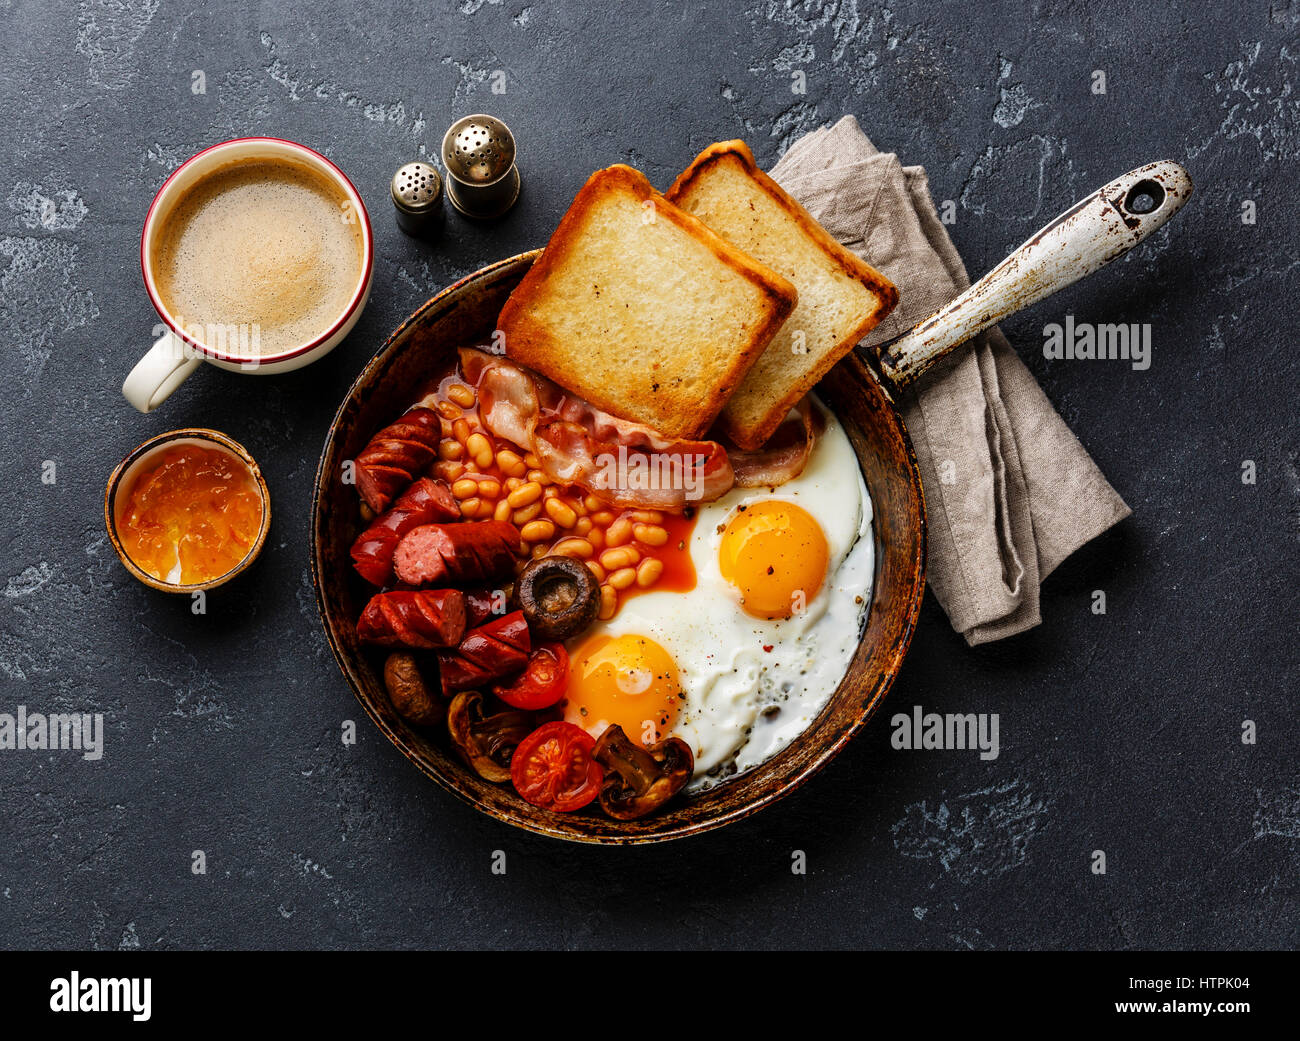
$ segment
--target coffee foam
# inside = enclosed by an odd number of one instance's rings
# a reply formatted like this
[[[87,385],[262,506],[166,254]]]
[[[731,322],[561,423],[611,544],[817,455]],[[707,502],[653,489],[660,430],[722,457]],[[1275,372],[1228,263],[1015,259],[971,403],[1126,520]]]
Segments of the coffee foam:
[[[364,251],[361,218],[341,187],[306,165],[282,159],[239,160],[206,174],[190,187],[161,219],[151,256],[155,284],[166,310],[206,347],[246,356],[279,354],[314,340],[342,317],[360,282]]]

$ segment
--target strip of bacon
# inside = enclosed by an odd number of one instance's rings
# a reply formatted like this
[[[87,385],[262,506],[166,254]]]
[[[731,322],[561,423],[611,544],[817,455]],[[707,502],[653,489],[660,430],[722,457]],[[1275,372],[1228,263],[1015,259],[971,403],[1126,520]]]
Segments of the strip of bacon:
[[[805,466],[821,427],[820,415],[805,398],[763,449],[748,453],[715,441],[674,441],[647,426],[619,418],[590,405],[547,378],[504,357],[470,347],[460,350],[462,376],[477,389],[481,419],[492,433],[538,456],[542,469],[555,483],[578,486],[619,507],[659,509],[677,513],[691,503],[717,500],[735,485],[743,487],[774,486],[799,475]]]
[[[717,441],[673,441],[646,426],[612,416],[564,390],[554,382],[503,357],[467,347],[460,352],[463,377],[477,388],[481,420],[492,433],[536,455],[543,470],[555,483],[578,486],[619,507],[660,509],[678,513],[693,502],[713,501],[731,489],[735,479],[725,450]]]
[[[814,407],[809,397],[805,396],[789,414],[762,448],[754,451],[746,451],[727,444],[726,450],[733,466],[736,487],[777,486],[798,476],[804,469],[817,438],[824,431],[824,420],[819,410]]]

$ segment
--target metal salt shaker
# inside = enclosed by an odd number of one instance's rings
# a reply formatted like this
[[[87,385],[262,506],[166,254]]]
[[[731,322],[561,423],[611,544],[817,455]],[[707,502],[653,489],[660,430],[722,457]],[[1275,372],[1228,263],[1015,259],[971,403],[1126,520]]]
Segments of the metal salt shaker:
[[[504,122],[490,115],[477,114],[460,118],[447,130],[442,143],[442,160],[447,172],[447,194],[453,206],[464,215],[472,218],[489,219],[501,216],[513,206],[520,192],[521,180],[515,161],[516,149],[514,136]]]
[[[408,235],[424,238],[436,237],[441,233],[445,220],[442,177],[430,163],[415,161],[403,165],[395,174],[391,183],[391,192],[399,228]]]

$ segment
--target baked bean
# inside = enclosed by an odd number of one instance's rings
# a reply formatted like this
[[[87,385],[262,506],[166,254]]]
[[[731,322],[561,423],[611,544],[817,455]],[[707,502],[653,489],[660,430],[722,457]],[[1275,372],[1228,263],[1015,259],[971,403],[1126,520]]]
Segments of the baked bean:
[[[655,558],[649,557],[641,561],[636,572],[636,584],[641,588],[647,588],[653,585],[662,575],[664,568],[663,562]]]
[[[546,486],[554,483],[541,469],[533,468],[526,473],[527,480]]]
[[[585,508],[590,512],[595,512],[603,509],[605,504],[601,499],[592,494],[587,494],[583,500]]]
[[[453,438],[448,438],[440,441],[438,452],[439,458],[445,460],[458,460],[462,458],[464,451],[464,446]]]
[[[633,526],[634,535],[636,540],[650,546],[662,546],[667,543],[669,536],[667,530],[659,525],[646,523],[638,523]]]
[[[529,482],[512,491],[507,497],[512,507],[518,509],[533,504],[541,497],[543,489],[539,483]]]
[[[465,384],[453,384],[446,392],[446,397],[456,404],[464,408],[472,407],[475,403],[476,397],[474,390]]]
[[[523,460],[528,468],[533,469],[540,469],[540,459],[534,454],[530,452],[523,455]]]
[[[479,494],[486,498],[495,499],[500,496],[501,488],[499,481],[493,478],[479,479],[478,482]]]
[[[588,517],[579,517],[575,523],[574,534],[586,536],[592,529],[592,520]]]
[[[542,507],[540,502],[536,502],[521,509],[513,511],[511,517],[511,521],[517,526],[521,527],[535,519],[540,515]]]
[[[594,560],[586,560],[585,563],[596,579],[598,583],[603,583],[607,577],[605,571],[601,565]]]
[[[374,511],[366,504],[363,501],[360,505],[360,514],[361,518],[364,522],[368,523],[374,519],[375,515]]]
[[[470,429],[468,421],[462,418],[458,418],[453,424],[453,436],[463,444],[468,440],[470,433]]]
[[[614,521],[615,517],[613,513],[607,510],[599,510],[590,515],[594,524],[604,527],[609,525]]]
[[[607,570],[614,571],[637,564],[640,558],[640,553],[632,546],[623,546],[616,548],[608,549],[600,554],[600,562]]]
[[[467,518],[476,517],[481,500],[476,497],[463,499],[460,504],[462,517]]]
[[[527,542],[538,542],[551,539],[555,533],[555,526],[551,521],[542,519],[526,523],[521,530],[521,537]]]
[[[635,523],[640,523],[658,525],[662,525],[665,519],[663,511],[653,510],[634,510],[629,512],[627,516]]]
[[[602,620],[607,620],[613,617],[617,608],[617,594],[614,588],[609,585],[601,585],[601,602],[598,614],[598,618]]]
[[[577,521],[577,516],[574,510],[564,500],[557,498],[551,498],[546,501],[545,508],[547,513],[554,522],[562,528],[573,528]]]
[[[510,521],[512,512],[507,500],[501,499],[496,504],[494,508],[493,519],[500,522]]]
[[[521,478],[512,476],[506,479],[504,486],[508,492],[513,491],[518,488],[521,487],[524,482]]]
[[[598,549],[604,548],[605,543],[605,539],[603,530],[599,528],[593,528],[584,536]]]
[[[495,509],[494,503],[490,500],[484,499],[480,501],[478,512],[479,519],[489,519],[493,517]]]
[[[449,401],[440,401],[436,403],[435,408],[440,417],[450,420],[455,420],[463,415],[462,409],[455,404]]]
[[[439,461],[434,468],[435,474],[441,479],[448,482],[453,482],[462,476],[465,472],[465,465],[457,461]]]
[[[594,549],[588,540],[578,537],[570,536],[560,540],[551,549],[554,554],[584,560],[591,557],[594,553]]]
[[[538,559],[544,556],[548,555],[548,549],[546,545],[540,543],[533,546],[530,552],[531,559]]]
[[[491,466],[495,458],[494,452],[491,444],[485,435],[479,432],[475,432],[470,434],[466,442],[466,449],[473,458],[480,469],[486,469]]]
[[[452,486],[452,493],[456,498],[464,500],[478,495],[479,486],[476,481],[470,478],[463,478],[454,482]]]
[[[631,567],[625,567],[610,573],[608,579],[608,585],[617,590],[622,590],[630,587],[636,579],[636,570]]]
[[[611,547],[620,546],[630,541],[633,535],[633,523],[628,519],[622,516],[606,529],[606,543]]]
[[[445,418],[440,417],[439,421],[440,427],[440,433],[443,438],[453,438],[453,425],[451,421]]]
[[[522,459],[515,451],[504,449],[497,453],[497,463],[502,472],[509,477],[522,478],[528,470]]]

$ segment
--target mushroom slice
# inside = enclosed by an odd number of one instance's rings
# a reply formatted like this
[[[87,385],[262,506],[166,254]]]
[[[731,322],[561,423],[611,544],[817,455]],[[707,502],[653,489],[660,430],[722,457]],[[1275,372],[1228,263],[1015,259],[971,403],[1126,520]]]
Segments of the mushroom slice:
[[[655,811],[682,788],[691,777],[694,767],[693,755],[688,744],[679,738],[668,737],[648,748],[630,740],[619,725],[608,726],[596,743],[592,756],[606,769],[605,778],[599,798],[601,806],[610,817],[622,820],[636,819]]]
[[[406,651],[399,651],[390,654],[384,664],[384,679],[391,703],[397,712],[412,723],[422,726],[433,726],[442,719],[446,710],[446,703],[430,690],[422,675],[414,655]]]
[[[452,742],[465,762],[486,780],[497,783],[510,781],[510,761],[516,746],[538,726],[536,714],[518,710],[508,710],[485,716],[482,695],[476,691],[466,691],[456,695],[449,707],[447,721]]]

